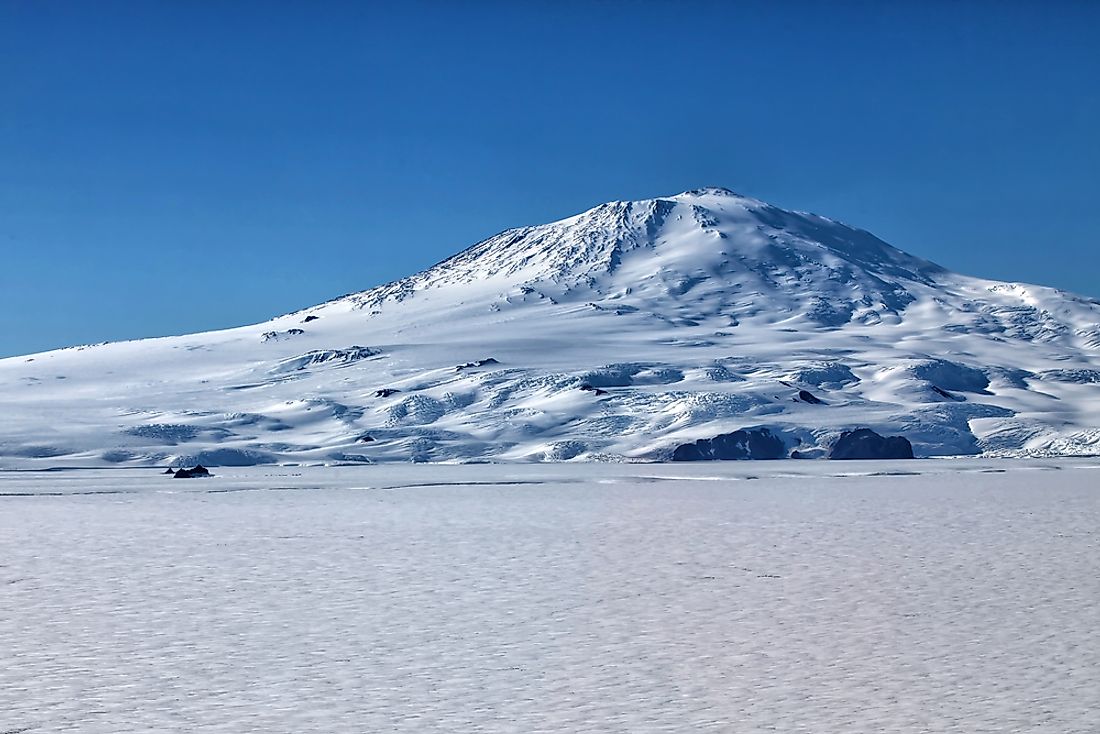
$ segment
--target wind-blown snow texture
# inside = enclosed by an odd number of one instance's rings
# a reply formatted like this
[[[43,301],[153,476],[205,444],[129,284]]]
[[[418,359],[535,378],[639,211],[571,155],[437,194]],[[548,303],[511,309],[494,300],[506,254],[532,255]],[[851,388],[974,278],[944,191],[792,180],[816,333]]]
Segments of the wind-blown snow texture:
[[[271,467],[226,468],[210,480],[176,481],[151,469],[0,473],[0,732],[103,734],[388,733],[837,733],[1096,734],[1100,729],[1096,676],[1100,663],[1096,602],[1100,595],[1098,460],[1090,459],[978,460],[909,463],[783,462],[659,465]]]
[[[506,231],[414,276],[253,326],[186,336],[79,347],[0,361],[0,468],[57,465],[192,463],[227,465],[290,462],[669,459],[677,445],[746,428],[766,427],[801,456],[823,456],[842,431],[860,427],[909,438],[918,456],[1100,453],[1100,302],[1050,288],[966,277],[895,249],[869,233],[817,215],[786,211],[723,189],[704,189],[652,200],[608,203],[556,223]],[[822,403],[799,398],[805,390]]]

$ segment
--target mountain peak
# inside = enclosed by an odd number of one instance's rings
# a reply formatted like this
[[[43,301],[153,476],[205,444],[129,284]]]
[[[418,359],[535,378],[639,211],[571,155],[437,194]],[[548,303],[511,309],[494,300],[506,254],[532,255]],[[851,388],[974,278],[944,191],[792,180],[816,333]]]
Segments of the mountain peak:
[[[716,196],[740,198],[748,198],[725,187],[709,186],[688,190],[671,198],[705,197],[703,196]]]
[[[421,273],[351,297],[356,306],[374,308],[431,292],[435,301],[470,302],[470,288],[492,288],[510,305],[516,292],[538,293],[558,301],[627,302],[636,311],[661,315],[690,312],[699,316],[685,321],[713,322],[716,328],[750,313],[765,313],[764,301],[784,302],[786,313],[802,314],[811,323],[836,327],[853,319],[870,320],[893,317],[914,299],[913,288],[928,286],[944,269],[894,248],[870,234],[829,219],[782,209],[719,187],[705,187],[669,197],[605,203],[557,222],[508,230],[471,247]],[[746,294],[759,294],[747,306]]]

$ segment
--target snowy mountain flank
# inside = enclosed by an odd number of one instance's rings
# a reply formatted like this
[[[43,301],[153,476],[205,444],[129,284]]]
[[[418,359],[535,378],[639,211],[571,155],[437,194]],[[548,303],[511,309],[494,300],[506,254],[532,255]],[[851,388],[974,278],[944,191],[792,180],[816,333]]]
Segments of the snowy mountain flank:
[[[704,189],[644,201],[612,202],[551,224],[508,230],[408,278],[252,326],[186,336],[78,347],[0,361],[0,469],[62,466],[462,461],[657,460],[679,458],[729,433],[728,444],[778,447],[781,456],[825,457],[843,433],[863,428],[909,440],[916,456],[1100,454],[1100,302],[1046,287],[969,278],[903,252],[863,231],[817,215],[787,211],[724,189]]]

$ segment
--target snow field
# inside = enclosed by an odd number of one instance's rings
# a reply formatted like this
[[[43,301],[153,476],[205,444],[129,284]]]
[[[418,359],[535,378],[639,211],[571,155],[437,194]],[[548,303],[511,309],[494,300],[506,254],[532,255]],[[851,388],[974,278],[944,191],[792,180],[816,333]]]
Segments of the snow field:
[[[144,469],[0,473],[0,731],[57,732],[699,732],[1095,732],[1100,726],[1100,635],[1094,620],[1100,589],[1098,461],[744,462],[698,465],[584,464],[221,469],[211,480],[173,480]]]

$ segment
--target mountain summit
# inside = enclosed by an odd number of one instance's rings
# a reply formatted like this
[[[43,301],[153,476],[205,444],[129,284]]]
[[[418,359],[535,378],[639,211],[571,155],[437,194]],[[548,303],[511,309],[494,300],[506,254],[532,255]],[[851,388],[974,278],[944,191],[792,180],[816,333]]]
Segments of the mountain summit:
[[[906,438],[917,455],[988,454],[1075,454],[1100,452],[1100,303],[1049,288],[966,277],[896,249],[867,232],[818,215],[784,210],[719,187],[652,199],[610,202],[550,224],[506,230],[416,275],[250,327],[187,336],[83,347],[0,361],[0,395],[9,413],[0,433],[0,467],[56,465],[481,460],[613,460],[711,456],[718,445],[767,447],[770,456],[825,456],[859,428]]]
[[[935,285],[934,277],[946,273],[941,267],[899,251],[866,232],[815,215],[785,211],[725,189],[707,188],[658,199],[606,203],[576,216],[550,224],[504,231],[417,275],[353,297],[355,304],[372,307],[430,290],[449,290],[457,295],[471,283],[494,284],[503,294],[516,287],[562,301],[612,301],[680,323],[713,323],[719,326],[768,311],[787,320],[797,314],[818,325],[838,326],[853,320],[868,323],[894,317],[913,299],[910,288]]]

